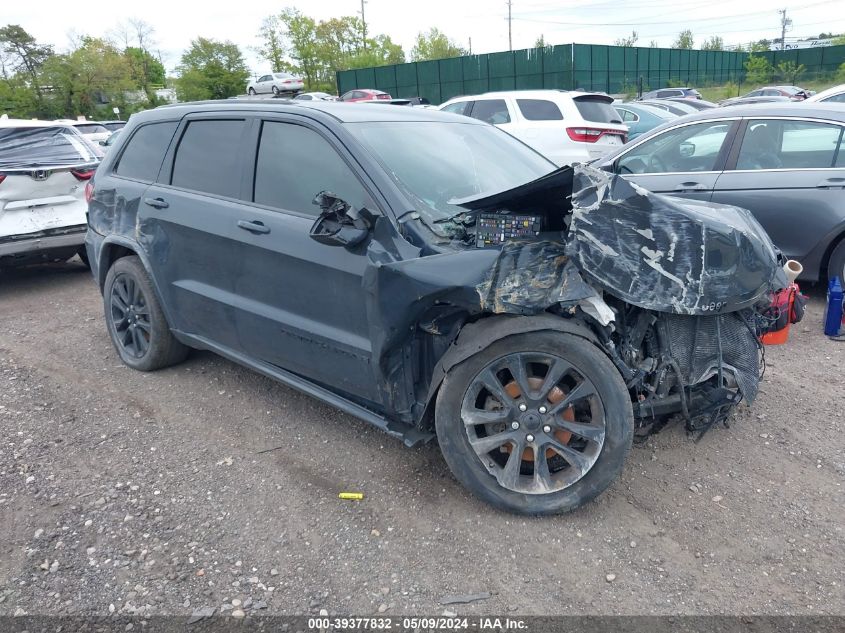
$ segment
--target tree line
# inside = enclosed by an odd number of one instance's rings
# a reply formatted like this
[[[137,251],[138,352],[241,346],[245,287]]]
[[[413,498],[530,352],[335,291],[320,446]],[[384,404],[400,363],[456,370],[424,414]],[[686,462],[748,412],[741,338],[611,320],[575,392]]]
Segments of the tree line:
[[[124,115],[161,104],[155,90],[166,86],[174,88],[180,101],[226,98],[244,93],[250,73],[242,48],[232,42],[198,36],[181,56],[174,77],[165,77],[165,67],[156,48],[155,29],[143,20],[132,19],[118,25],[112,32],[101,36],[81,35],[73,38],[67,50],[58,53],[53,45],[39,42],[21,26],[10,24],[0,28],[0,112],[13,117],[50,119],[83,115],[95,119],[112,118],[114,106]],[[266,71],[287,71],[302,77],[307,89],[336,93],[336,71],[453,57],[469,53],[437,28],[419,33],[408,53],[387,34],[371,34],[359,16],[344,16],[318,21],[297,9],[287,8],[262,20],[257,31],[257,45],[250,49],[265,62]],[[693,31],[683,30],[672,44],[672,48],[691,49],[694,45]],[[703,50],[726,50],[722,37],[712,36],[700,44]],[[770,40],[757,40],[746,47],[751,53],[770,49]],[[755,59],[748,71],[756,77],[772,71]],[[615,40],[618,46],[636,46],[639,37],[635,30],[631,36]],[[547,46],[543,36],[539,37],[534,46]],[[779,69],[794,77],[801,70]]]
[[[134,19],[121,24],[111,33],[97,37],[88,35],[74,37],[67,51],[57,52],[52,44],[39,42],[21,26],[10,24],[0,28],[0,113],[11,117],[51,119],[84,115],[93,119],[114,118],[113,108],[118,107],[122,116],[163,103],[156,95],[156,90],[165,86],[173,87],[180,101],[220,99],[243,94],[251,74],[242,49],[236,43],[201,37],[194,39],[179,60],[174,77],[166,77],[164,64],[157,53],[154,27],[141,20]],[[419,34],[408,54],[386,34],[369,34],[358,16],[345,16],[319,21],[293,8],[286,8],[279,13],[265,18],[258,29],[258,45],[251,49],[266,63],[266,71],[286,71],[302,76],[307,90],[336,91],[336,71],[357,68],[459,56],[467,52],[436,27]]]

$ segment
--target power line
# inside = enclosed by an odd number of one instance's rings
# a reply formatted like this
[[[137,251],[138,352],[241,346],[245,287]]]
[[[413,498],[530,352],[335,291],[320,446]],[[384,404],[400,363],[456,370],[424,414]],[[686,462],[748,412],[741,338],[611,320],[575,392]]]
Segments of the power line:
[[[567,22],[543,19],[522,18],[518,16],[513,18],[517,20],[543,23],[558,24],[568,26],[644,26],[674,24],[679,24],[678,20],[654,22],[647,22],[652,17],[660,17],[658,16],[652,16],[640,20],[636,22],[601,22],[597,23],[575,22]],[[727,15],[719,17],[697,18],[687,18],[682,23],[718,21],[729,20],[733,18],[767,15],[771,11],[757,11],[753,12]],[[824,0],[824,1],[802,6],[799,10],[803,10],[817,6],[838,2],[840,0]]]

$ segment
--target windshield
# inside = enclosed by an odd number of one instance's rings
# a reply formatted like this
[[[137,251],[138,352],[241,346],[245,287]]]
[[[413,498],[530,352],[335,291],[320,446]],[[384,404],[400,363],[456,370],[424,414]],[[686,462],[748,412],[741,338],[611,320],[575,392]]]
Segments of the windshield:
[[[103,155],[102,151],[91,143],[75,130],[67,127],[40,127],[32,128],[17,127],[13,128],[0,128],[0,169],[13,169],[43,167],[70,166],[97,162]]]
[[[368,148],[400,188],[410,197],[425,220],[429,222],[446,219],[466,210],[453,203],[463,198],[484,196],[505,191],[534,180],[555,170],[555,165],[522,143],[493,126],[440,121],[350,123],[346,126],[354,136]]]

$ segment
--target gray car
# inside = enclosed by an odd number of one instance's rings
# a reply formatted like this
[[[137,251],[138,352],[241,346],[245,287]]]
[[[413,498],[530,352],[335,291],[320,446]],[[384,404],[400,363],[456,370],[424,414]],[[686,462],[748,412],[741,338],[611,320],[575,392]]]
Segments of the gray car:
[[[600,165],[654,192],[739,206],[751,211],[785,255],[800,261],[804,267],[803,278],[814,280],[845,275],[845,111],[835,105],[793,103],[727,107],[682,117],[651,131],[602,159]]]

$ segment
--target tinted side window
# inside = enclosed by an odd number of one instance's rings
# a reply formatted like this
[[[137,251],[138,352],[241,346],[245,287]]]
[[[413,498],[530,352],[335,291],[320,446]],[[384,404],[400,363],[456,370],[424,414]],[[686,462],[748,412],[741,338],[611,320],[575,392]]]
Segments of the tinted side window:
[[[245,120],[214,120],[212,121],[193,121],[189,123],[177,148],[171,181],[171,185],[200,192],[230,197],[237,197],[239,192],[241,167],[237,158],[237,150],[245,130]]]
[[[832,102],[845,103],[845,93],[840,93],[842,94],[833,95],[827,98],[821,101],[827,103]]]
[[[120,157],[115,170],[117,175],[149,182],[155,181],[165,153],[176,130],[178,123],[174,121],[147,124],[137,129],[128,142]]]
[[[475,100],[470,116],[477,119],[493,124],[502,124],[510,122],[510,118],[506,103],[503,99]]]
[[[575,105],[584,120],[592,122],[615,123],[622,122],[618,114],[609,102],[603,97],[582,96],[574,98]]]
[[[543,120],[561,120],[564,118],[558,106],[552,101],[540,99],[517,99],[517,103],[521,113],[528,120],[536,121]]]
[[[320,214],[320,208],[313,203],[315,196],[322,191],[330,191],[357,208],[372,206],[366,191],[348,166],[329,142],[313,130],[296,124],[275,122],[264,122],[259,143],[254,186],[254,201],[260,204],[316,216]]]
[[[446,106],[442,109],[443,111],[463,115],[465,113],[467,106],[470,102],[458,102]]]
[[[834,166],[835,155],[840,142],[842,127],[837,125],[803,121],[775,120],[751,120],[748,124],[742,143],[737,161],[737,169],[744,170],[775,169],[808,169],[829,168]]]

